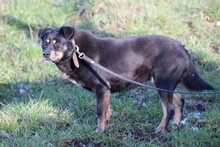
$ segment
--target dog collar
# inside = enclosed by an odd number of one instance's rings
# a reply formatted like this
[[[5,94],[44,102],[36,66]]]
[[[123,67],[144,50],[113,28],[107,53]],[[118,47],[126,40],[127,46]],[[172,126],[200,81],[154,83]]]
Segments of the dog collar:
[[[76,51],[74,51],[72,56],[74,65],[78,68],[79,68],[79,64],[78,59],[76,53]],[[76,44],[74,39],[72,39],[72,44],[75,49],[76,45]],[[77,47],[78,49],[78,46]]]

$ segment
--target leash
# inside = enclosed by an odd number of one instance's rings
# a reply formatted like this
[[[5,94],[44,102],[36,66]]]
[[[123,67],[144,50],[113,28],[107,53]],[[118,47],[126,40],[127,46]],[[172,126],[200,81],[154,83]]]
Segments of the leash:
[[[130,79],[120,75],[110,70],[99,64],[92,59],[87,56],[82,52],[79,51],[79,47],[75,44],[75,41],[73,41],[74,45],[73,43],[74,49],[75,49],[77,54],[78,54],[79,59],[81,59],[102,70],[105,71],[105,72],[115,76],[123,80],[134,84],[140,86],[150,89],[155,90],[167,92],[171,93],[188,94],[213,94],[220,95],[220,92],[186,92],[180,91],[180,92],[169,90],[164,89],[151,86],[147,85],[141,83]],[[78,63],[78,59],[73,59],[74,63],[74,65],[79,65]],[[74,58],[77,56],[73,55]],[[76,52],[72,53],[75,54],[75,53]],[[79,66],[76,67],[79,68]]]

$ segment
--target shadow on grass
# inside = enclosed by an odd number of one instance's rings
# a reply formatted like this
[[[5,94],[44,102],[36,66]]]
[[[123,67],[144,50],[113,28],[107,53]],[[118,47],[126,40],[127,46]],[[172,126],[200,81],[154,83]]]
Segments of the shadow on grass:
[[[16,27],[17,30],[21,30],[26,31],[29,29],[29,25],[26,23],[12,16],[8,15],[1,15],[0,17],[3,21],[5,23],[12,27]]]
[[[43,82],[39,82],[31,83],[27,82],[15,83],[7,83],[0,84],[0,100],[6,102],[14,102],[16,103],[25,101],[23,100],[32,98],[35,99],[45,97],[43,98],[49,97],[47,98],[52,97],[58,93],[60,93],[57,91],[64,90],[66,86],[69,89],[74,89],[72,90],[79,88],[68,80],[64,79],[53,79]]]
[[[3,22],[12,27],[15,27],[17,31],[18,30],[23,31],[25,33],[26,37],[31,39],[31,40],[35,42],[39,41],[37,37],[37,33],[36,31],[38,27],[38,26],[33,25],[31,24],[27,24],[27,23],[20,20],[12,16],[8,15],[0,15],[0,19],[4,20],[3,21]]]

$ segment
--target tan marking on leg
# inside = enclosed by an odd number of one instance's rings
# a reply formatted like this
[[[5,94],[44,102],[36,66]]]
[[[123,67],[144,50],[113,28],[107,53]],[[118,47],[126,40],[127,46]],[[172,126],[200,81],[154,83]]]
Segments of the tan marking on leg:
[[[182,113],[183,102],[181,100],[181,95],[178,93],[174,93],[173,96],[172,102],[174,106],[175,110],[174,117],[173,118],[172,125],[179,125],[181,119]]]
[[[159,132],[164,131],[164,130],[166,126],[167,110],[167,105],[165,105],[161,100],[161,103],[163,111],[163,116],[160,124],[157,128],[155,132]]]
[[[98,133],[102,133],[105,129],[106,123],[104,118],[100,119],[98,119],[98,127],[96,129],[97,134]]]
[[[110,107],[110,103],[109,106],[108,110],[106,114],[106,119],[109,124],[111,118],[112,112]]]
[[[111,114],[110,105],[110,92],[108,89],[104,94],[104,96],[103,100],[101,104],[97,104],[98,106],[98,107],[102,108],[102,112],[103,112],[102,116],[99,118],[98,119],[98,126],[96,130],[96,132],[103,132],[106,126],[107,121],[110,121]]]

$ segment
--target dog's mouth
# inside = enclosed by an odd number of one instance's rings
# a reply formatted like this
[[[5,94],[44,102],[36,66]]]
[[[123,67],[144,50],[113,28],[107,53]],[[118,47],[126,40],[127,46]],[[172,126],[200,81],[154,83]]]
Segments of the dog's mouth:
[[[61,51],[52,51],[54,50],[50,51],[50,53],[43,53],[43,58],[42,56],[43,60],[48,61],[57,62],[61,61],[64,56],[64,53]]]

